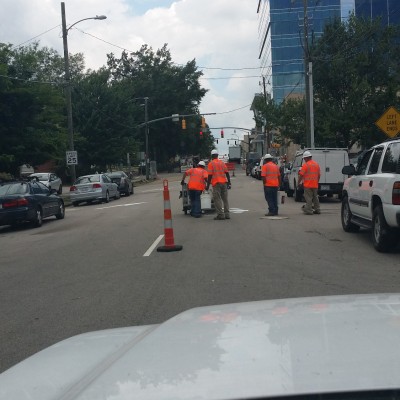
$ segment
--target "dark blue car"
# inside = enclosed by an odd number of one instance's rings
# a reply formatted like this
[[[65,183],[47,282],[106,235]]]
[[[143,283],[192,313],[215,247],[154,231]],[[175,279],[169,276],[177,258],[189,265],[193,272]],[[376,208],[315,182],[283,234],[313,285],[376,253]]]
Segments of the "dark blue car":
[[[10,225],[14,226],[20,223],[29,222],[35,227],[40,227],[44,218],[54,216],[58,219],[63,219],[65,215],[65,208],[63,200],[55,194],[56,190],[51,190],[40,182],[36,181],[25,182],[6,182],[0,184],[0,226],[6,225]]]

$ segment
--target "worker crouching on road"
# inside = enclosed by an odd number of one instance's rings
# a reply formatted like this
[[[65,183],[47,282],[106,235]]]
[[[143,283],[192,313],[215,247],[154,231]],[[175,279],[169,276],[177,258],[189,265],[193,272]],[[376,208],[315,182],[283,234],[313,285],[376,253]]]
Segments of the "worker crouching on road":
[[[217,214],[217,216],[213,219],[217,220],[221,220],[230,219],[228,198],[228,194],[227,190],[231,188],[230,176],[226,166],[223,161],[218,159],[218,150],[212,150],[211,155],[212,159],[208,165],[208,179],[207,183],[206,190],[208,190],[211,182],[213,189],[213,196],[214,204]]]
[[[320,169],[319,165],[316,161],[312,160],[312,155],[310,151],[305,151],[303,155],[304,163],[299,173],[299,178],[298,185],[303,184],[304,190],[304,196],[307,204],[303,208],[303,212],[307,215],[320,214],[320,205],[318,195],[318,191],[320,176]]]
[[[182,186],[185,182],[186,176],[189,176],[188,188],[189,190],[189,196],[191,203],[191,211],[190,215],[196,218],[200,218],[202,216],[201,209],[201,195],[205,188],[208,175],[206,170],[205,172],[205,165],[204,161],[200,161],[196,168],[192,168],[184,172],[181,183]]]
[[[281,182],[281,176],[279,168],[273,161],[273,157],[269,154],[264,155],[265,162],[261,170],[261,175],[263,182],[264,192],[265,198],[268,204],[268,213],[264,214],[267,216],[274,216],[278,215],[278,192]]]

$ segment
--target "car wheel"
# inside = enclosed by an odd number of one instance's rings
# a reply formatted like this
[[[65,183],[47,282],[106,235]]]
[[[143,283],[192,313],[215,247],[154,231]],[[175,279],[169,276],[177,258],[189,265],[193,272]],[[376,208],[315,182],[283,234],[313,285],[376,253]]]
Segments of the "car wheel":
[[[131,193],[130,192],[129,185],[125,191],[125,196],[130,196]]]
[[[43,215],[42,210],[39,206],[35,211],[35,217],[33,221],[32,222],[33,227],[37,228],[42,226],[43,219]]]
[[[344,196],[342,200],[341,211],[341,221],[343,229],[346,232],[357,232],[360,228],[359,226],[351,222],[352,214],[350,210],[350,209],[347,196]]]
[[[105,203],[109,203],[110,201],[109,193],[107,190],[106,195],[106,196],[104,200]]]
[[[55,215],[57,219],[64,219],[65,215],[65,207],[63,202],[60,202],[59,207],[58,213]]]
[[[60,196],[62,193],[62,185],[60,185],[59,190],[57,192]]]
[[[74,202],[72,203],[73,207],[77,207],[79,204],[79,202]]]
[[[287,189],[286,191],[287,197],[293,197],[294,191],[288,188]]]
[[[133,196],[134,192],[134,187],[132,183],[131,193]]]
[[[376,250],[380,252],[385,252],[389,251],[395,247],[398,241],[398,237],[395,230],[393,230],[387,225],[381,205],[374,207],[372,222],[372,236],[373,244]]]

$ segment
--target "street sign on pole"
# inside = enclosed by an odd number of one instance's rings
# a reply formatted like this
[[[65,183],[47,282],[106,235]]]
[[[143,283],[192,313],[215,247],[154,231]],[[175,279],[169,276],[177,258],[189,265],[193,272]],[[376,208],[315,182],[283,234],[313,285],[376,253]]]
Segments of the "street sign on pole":
[[[77,151],[67,151],[66,153],[66,157],[67,165],[78,165],[78,158]]]
[[[389,107],[385,112],[375,123],[376,126],[382,130],[385,134],[391,138],[395,137],[400,131],[400,113],[393,107]]]

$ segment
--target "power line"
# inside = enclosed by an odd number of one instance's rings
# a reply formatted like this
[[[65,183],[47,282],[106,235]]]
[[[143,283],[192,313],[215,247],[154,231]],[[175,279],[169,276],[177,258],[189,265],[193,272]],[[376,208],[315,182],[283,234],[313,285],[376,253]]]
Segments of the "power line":
[[[20,47],[26,43],[31,41],[53,30],[61,26],[60,24],[59,24],[54,27],[49,29],[38,35],[19,44],[11,47],[11,49],[14,49]]]

